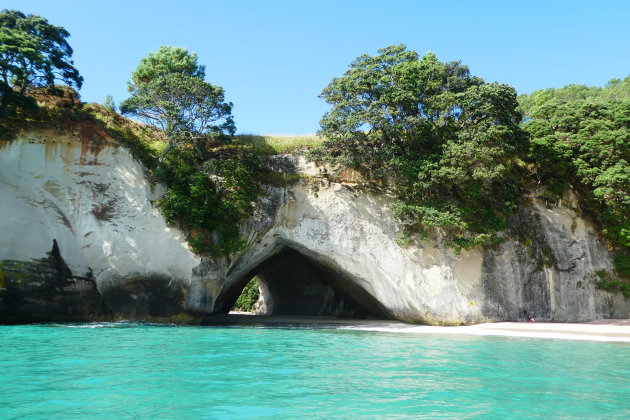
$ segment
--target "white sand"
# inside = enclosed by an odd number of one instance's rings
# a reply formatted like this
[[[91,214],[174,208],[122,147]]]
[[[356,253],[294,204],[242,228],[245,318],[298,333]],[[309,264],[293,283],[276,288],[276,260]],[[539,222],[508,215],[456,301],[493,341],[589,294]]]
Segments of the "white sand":
[[[489,323],[466,326],[430,326],[411,324],[390,320],[351,320],[322,317],[276,316],[259,316],[248,313],[230,313],[230,315],[215,316],[207,319],[208,324],[219,324],[254,325],[271,326],[279,324],[307,327],[314,325],[321,327],[380,332],[412,334],[440,334],[513,337],[524,338],[578,340],[610,342],[630,343],[630,319],[611,319],[582,323],[526,322],[507,322]]]
[[[562,323],[540,322],[510,322],[490,323],[467,326],[444,327],[436,326],[422,326],[398,323],[387,325],[372,326],[366,325],[342,327],[351,329],[386,332],[420,334],[442,334],[490,336],[549,339],[584,340],[593,341],[630,343],[630,319],[623,320],[604,320],[587,323]]]

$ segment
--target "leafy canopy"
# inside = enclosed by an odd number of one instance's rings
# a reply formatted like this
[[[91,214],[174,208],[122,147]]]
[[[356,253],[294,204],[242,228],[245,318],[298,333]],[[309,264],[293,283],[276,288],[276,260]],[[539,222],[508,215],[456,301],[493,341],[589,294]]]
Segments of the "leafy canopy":
[[[258,282],[256,278],[254,278],[245,286],[235,303],[232,310],[251,312],[254,310],[256,304],[260,297],[260,287]]]
[[[534,109],[544,105],[548,107],[581,100],[602,101],[612,101],[621,100],[625,98],[630,98],[630,75],[623,79],[614,78],[609,80],[605,87],[598,87],[575,84],[571,84],[560,88],[553,88],[537,90],[528,95],[520,95],[518,99],[519,101],[519,108],[524,115],[526,120],[532,117],[532,113]]]
[[[184,48],[168,46],[160,46],[156,52],[150,54],[141,60],[137,68],[132,74],[132,79],[130,83],[130,91],[143,84],[151,81],[161,76],[165,76],[171,74],[179,74],[203,79],[205,76],[205,66],[197,64],[198,57],[196,53],[192,53]]]
[[[322,117],[320,134],[327,138],[318,157],[357,169],[372,179],[392,185],[399,198],[395,212],[406,225],[408,234],[437,229],[444,233],[453,246],[465,247],[491,240],[494,233],[505,226],[505,220],[515,206],[519,194],[510,178],[513,160],[527,151],[527,139],[519,126],[520,118],[514,89],[506,85],[484,82],[481,78],[470,75],[468,68],[457,62],[441,63],[432,52],[420,58],[417,53],[399,45],[381,49],[377,56],[362,55],[352,62],[349,69],[342,77],[335,78],[320,94],[333,108]]]
[[[164,170],[170,188],[158,204],[162,213],[169,222],[177,222],[190,233],[189,240],[196,252],[206,252],[225,255],[236,251],[244,244],[239,234],[239,222],[253,214],[253,203],[257,199],[259,192],[255,179],[256,174],[260,175],[263,165],[259,156],[248,149],[242,148],[218,150],[219,156],[215,156],[201,165],[190,149],[179,148],[168,154],[164,162]]]
[[[71,58],[73,51],[65,39],[70,35],[64,28],[50,24],[46,19],[32,14],[26,15],[20,11],[4,9],[0,14],[0,72],[1,82],[22,94],[32,87],[53,86],[55,80],[60,80],[68,85],[78,88],[82,86],[83,80],[78,71],[73,65]]]
[[[604,88],[593,88],[577,85],[571,85],[558,89],[548,89],[534,92],[519,99],[529,118],[523,126],[531,134],[531,150],[528,158],[535,169],[539,182],[549,186],[554,193],[561,195],[569,186],[573,186],[593,213],[614,246],[619,247],[626,256],[630,254],[630,76],[622,81],[614,79]],[[630,275],[630,270],[626,269],[625,274]]]
[[[192,143],[198,151],[200,142],[209,138],[226,140],[235,133],[235,126],[231,114],[232,104],[224,101],[224,92],[222,88],[208,83],[203,79],[204,68],[196,63],[197,56],[181,48],[163,46],[155,53],[143,59],[132,76],[132,80],[129,84],[132,96],[120,104],[121,113],[135,116],[147,123],[163,130],[168,138],[168,144],[158,159],[162,162],[166,154],[176,147],[186,143]]]

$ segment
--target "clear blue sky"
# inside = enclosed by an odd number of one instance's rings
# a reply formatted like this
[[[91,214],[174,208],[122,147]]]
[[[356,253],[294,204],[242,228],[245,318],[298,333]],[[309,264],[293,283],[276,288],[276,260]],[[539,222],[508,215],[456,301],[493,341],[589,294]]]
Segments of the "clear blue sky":
[[[353,59],[363,53],[375,54],[378,48],[403,43],[422,54],[432,50],[441,61],[460,60],[470,67],[472,73],[488,80],[511,84],[520,93],[528,93],[538,88],[557,87],[572,83],[603,86],[611,77],[622,78],[630,74],[630,0],[518,1],[514,0],[424,1],[318,0],[262,1],[240,0],[203,1],[178,0],[126,1],[1,0],[0,7],[41,15],[53,24],[65,27],[70,32],[75,64],[85,80],[81,94],[84,101],[102,103],[108,93],[118,102],[127,98],[126,83],[141,58],[163,45],[182,46],[198,54],[200,63],[206,65],[206,80],[225,88],[227,99],[235,104],[233,112],[239,133],[270,134],[305,134],[317,131],[319,119],[329,106],[316,96],[333,78],[342,74]]]

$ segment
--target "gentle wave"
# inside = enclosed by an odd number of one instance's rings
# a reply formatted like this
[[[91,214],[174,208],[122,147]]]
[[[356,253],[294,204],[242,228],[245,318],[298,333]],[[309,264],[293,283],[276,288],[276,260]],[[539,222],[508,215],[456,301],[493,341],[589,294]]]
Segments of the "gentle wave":
[[[181,326],[176,324],[170,324],[156,323],[136,321],[129,321],[121,320],[123,321],[107,322],[81,323],[63,323],[39,324],[46,327],[75,328],[128,328],[148,326],[161,327],[176,327]]]

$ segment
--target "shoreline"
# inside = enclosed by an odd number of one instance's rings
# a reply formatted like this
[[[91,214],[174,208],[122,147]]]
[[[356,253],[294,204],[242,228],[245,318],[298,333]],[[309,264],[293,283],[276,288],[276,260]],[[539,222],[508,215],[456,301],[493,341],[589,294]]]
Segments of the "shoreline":
[[[394,334],[438,335],[481,336],[492,336],[512,338],[551,339],[625,343],[630,344],[630,319],[608,319],[577,323],[540,321],[534,322],[490,322],[471,325],[449,326],[440,326],[413,324],[395,320],[379,319],[339,319],[332,317],[308,316],[267,316],[244,313],[218,314],[203,318],[201,324],[184,324],[160,323],[138,320],[118,320],[55,322],[41,322],[22,324],[4,324],[0,325],[44,325],[65,326],[77,328],[92,328],[107,327],[112,328],[130,323],[171,326],[236,327],[341,330],[375,332]]]
[[[462,326],[422,326],[406,324],[402,326],[397,325],[393,327],[346,327],[350,329],[355,329],[379,332],[389,332],[411,334],[438,334],[484,336],[493,336],[519,338],[551,339],[607,342],[630,343],[630,319],[612,319],[581,323],[543,322],[496,322]]]
[[[578,323],[556,322],[493,322],[459,326],[436,326],[411,324],[393,320],[371,320],[341,319],[316,317],[272,316],[261,316],[242,313],[219,316],[213,319],[206,319],[205,325],[262,326],[276,326],[281,325],[302,327],[319,326],[324,328],[328,326],[340,329],[389,333],[418,334],[433,334],[491,336],[521,338],[552,339],[609,342],[630,343],[630,319],[607,319]]]

